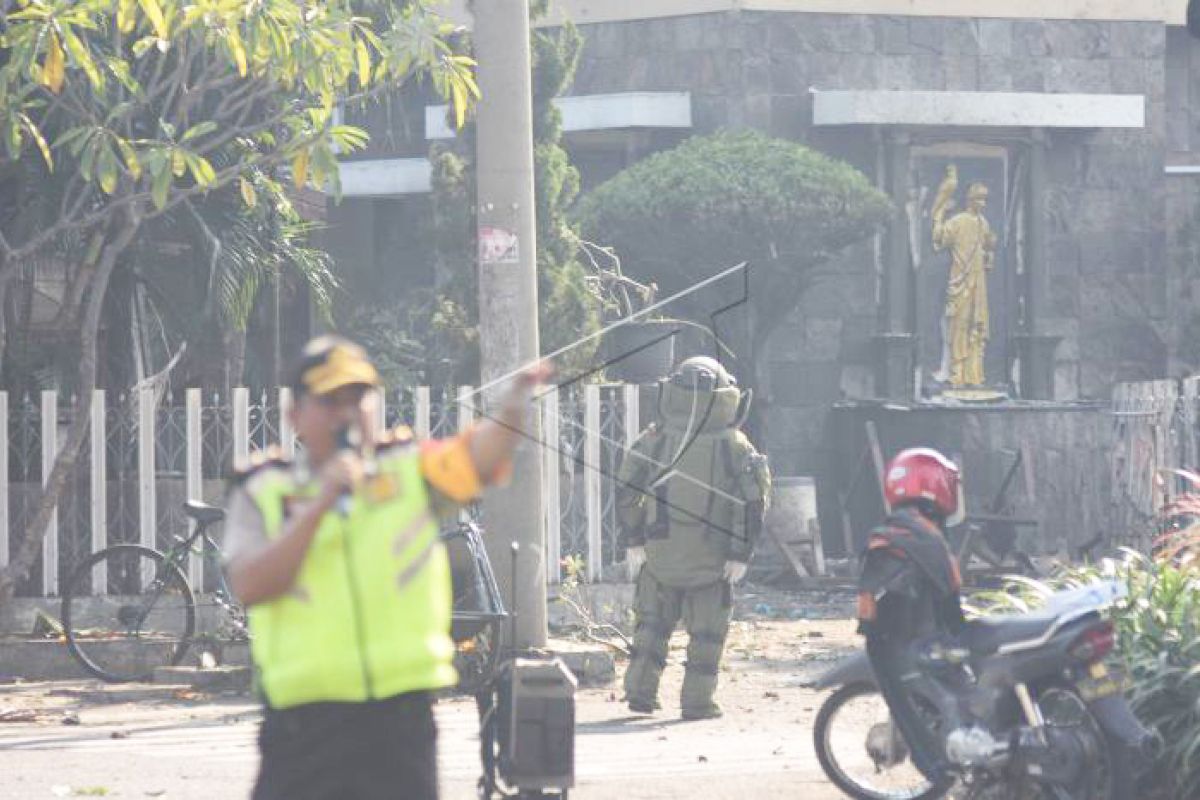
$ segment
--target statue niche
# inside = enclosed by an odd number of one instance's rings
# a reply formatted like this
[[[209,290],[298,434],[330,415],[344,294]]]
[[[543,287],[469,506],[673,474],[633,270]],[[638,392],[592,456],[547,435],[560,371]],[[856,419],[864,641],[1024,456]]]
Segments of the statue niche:
[[[1000,148],[980,145],[956,144],[915,148],[912,155],[913,203],[909,208],[913,246],[915,332],[917,345],[919,395],[928,401],[999,402],[1009,397],[1011,362],[1009,340],[1013,331],[1012,277],[1006,243],[1009,198],[1007,153]]]
[[[942,365],[933,378],[955,389],[978,388],[985,384],[984,356],[990,333],[987,276],[993,268],[997,240],[983,212],[987,204],[988,190],[983,183],[973,183],[967,190],[967,208],[946,220],[955,205],[954,196],[958,186],[957,167],[950,163],[936,195],[932,209],[932,239],[935,252],[948,251],[951,259],[942,326]]]

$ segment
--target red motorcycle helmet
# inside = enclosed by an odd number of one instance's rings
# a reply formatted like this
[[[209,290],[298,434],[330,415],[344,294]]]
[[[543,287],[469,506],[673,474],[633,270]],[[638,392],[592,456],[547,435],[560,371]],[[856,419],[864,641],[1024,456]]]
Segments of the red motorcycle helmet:
[[[936,450],[929,448],[911,448],[898,453],[887,466],[884,483],[884,495],[892,508],[918,501],[925,501],[951,526],[961,523],[966,513],[959,468],[954,462]]]

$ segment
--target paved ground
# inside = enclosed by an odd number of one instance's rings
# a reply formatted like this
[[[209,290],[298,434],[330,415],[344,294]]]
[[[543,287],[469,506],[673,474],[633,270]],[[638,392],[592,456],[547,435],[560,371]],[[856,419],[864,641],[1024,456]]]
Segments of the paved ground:
[[[615,688],[582,691],[578,699],[577,788],[570,796],[587,800],[658,798],[699,798],[802,797],[806,800],[832,800],[841,796],[824,781],[811,750],[811,723],[822,697],[800,684],[853,643],[850,622],[797,620],[735,623],[720,697],[727,713],[722,720],[683,724],[677,716],[682,641],[677,641],[662,697],[665,709],[655,718],[629,716]],[[158,797],[182,800],[247,797],[256,765],[257,708],[244,697],[185,696],[108,704],[78,694],[84,683],[31,684],[0,690],[0,707],[31,709],[39,714],[36,722],[0,724],[0,798],[22,800],[67,796]],[[474,704],[454,698],[439,704],[444,797],[450,800],[470,799],[479,770]],[[63,725],[63,717],[75,714],[80,725]]]

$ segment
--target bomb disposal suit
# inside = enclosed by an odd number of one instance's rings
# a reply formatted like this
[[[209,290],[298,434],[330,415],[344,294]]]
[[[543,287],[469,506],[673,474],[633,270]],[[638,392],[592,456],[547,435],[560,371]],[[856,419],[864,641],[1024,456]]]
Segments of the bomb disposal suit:
[[[618,513],[630,565],[636,572],[636,628],[632,657],[625,679],[627,702],[634,713],[649,713],[657,707],[658,684],[666,662],[669,638],[682,617],[689,639],[681,703],[684,719],[699,719],[721,715],[714,698],[719,665],[731,617],[731,585],[743,577],[762,524],[771,488],[768,464],[739,429],[750,399],[715,359],[700,357],[685,360],[670,377],[660,383],[658,419],[644,431],[625,456],[619,474]]]

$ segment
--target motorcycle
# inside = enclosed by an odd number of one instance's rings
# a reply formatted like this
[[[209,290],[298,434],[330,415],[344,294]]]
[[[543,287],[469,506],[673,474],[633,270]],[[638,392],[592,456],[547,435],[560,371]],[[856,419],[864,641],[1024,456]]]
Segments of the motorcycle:
[[[1123,695],[1124,678],[1105,661],[1115,645],[1114,629],[1105,612],[1124,595],[1124,585],[1111,580],[1057,593],[1035,614],[990,616],[970,621],[952,640],[937,638],[915,644],[919,668],[903,679],[916,714],[937,743],[946,778],[934,784],[913,765],[911,753],[882,696],[866,652],[855,654],[818,679],[817,688],[838,688],[821,706],[814,729],[815,752],[826,775],[845,795],[862,800],[934,800],[950,793],[972,800],[1134,800],[1137,767],[1152,745],[1152,737],[1133,715]]]

